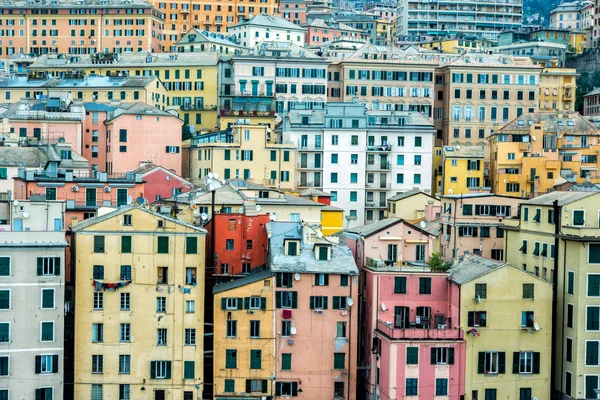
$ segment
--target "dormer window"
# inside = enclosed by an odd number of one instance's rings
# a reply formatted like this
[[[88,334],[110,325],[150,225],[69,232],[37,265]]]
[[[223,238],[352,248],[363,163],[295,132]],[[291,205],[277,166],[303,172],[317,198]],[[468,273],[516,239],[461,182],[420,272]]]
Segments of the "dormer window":
[[[299,254],[299,240],[287,240],[284,242],[285,254],[285,255],[290,256],[298,256]]]
[[[316,254],[317,260],[321,261],[325,261],[329,260],[329,246],[325,246],[321,245],[322,246],[316,246]]]

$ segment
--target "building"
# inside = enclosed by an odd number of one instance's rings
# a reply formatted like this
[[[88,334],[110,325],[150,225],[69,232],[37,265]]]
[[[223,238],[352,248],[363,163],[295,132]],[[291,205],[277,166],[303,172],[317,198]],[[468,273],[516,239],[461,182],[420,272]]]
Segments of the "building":
[[[275,397],[295,396],[308,399],[324,397],[356,399],[357,347],[358,303],[358,271],[350,250],[347,246],[335,244],[328,240],[316,238],[307,240],[302,234],[301,224],[297,222],[270,222],[269,228],[271,235],[269,241],[271,270],[275,275],[275,285],[273,292],[275,299],[275,327],[277,334],[275,338]]]
[[[0,45],[0,57],[5,58],[15,54],[33,54],[38,55],[54,53],[61,53],[75,55],[109,52],[119,53],[124,52],[163,51],[162,36],[162,27],[165,22],[163,13],[153,9],[149,3],[139,0],[131,0],[126,3],[116,0],[94,0],[86,2],[82,0],[70,0],[63,2],[49,2],[41,4],[24,0],[16,0],[2,7],[7,11],[0,16],[3,26],[2,35],[11,38]],[[121,25],[127,25],[131,29],[122,29]],[[73,8],[80,11],[73,13]]]
[[[554,68],[550,67],[543,70],[540,77],[539,98],[539,111],[553,111],[558,110],[571,113],[575,111],[575,99],[577,86],[576,82],[579,75],[576,69],[572,68]]]
[[[476,191],[487,190],[486,177],[490,174],[485,174],[485,150],[484,146],[443,146],[442,151],[442,184],[440,192],[445,195],[448,194],[464,194]]]
[[[459,300],[460,304],[459,329],[465,332],[466,351],[465,366],[465,393],[470,394],[471,399],[486,398],[529,398],[550,399],[551,386],[550,382],[552,358],[552,288],[551,284],[514,266],[501,262],[467,254],[449,270],[451,282],[459,286]]]
[[[273,15],[261,14],[256,15],[250,19],[228,27],[229,34],[237,35],[238,41],[245,47],[251,48],[264,41],[290,42],[298,46],[303,47],[305,43],[305,35],[306,29],[300,26],[294,24],[283,18]]]
[[[379,262],[389,266],[409,265],[413,264],[421,266],[426,265],[433,253],[439,251],[434,247],[435,236],[427,231],[400,218],[388,218],[366,225],[344,230],[345,243],[352,251],[357,265],[361,267],[368,265],[374,265]]]
[[[141,177],[144,182],[144,193],[145,197],[150,203],[175,196],[184,193],[190,192],[195,186],[189,181],[184,179],[173,171],[165,168],[159,165],[147,164],[131,171],[134,175],[141,174]]]
[[[369,110],[392,111],[418,111],[426,117],[431,118],[433,114],[433,106],[434,98],[433,93],[434,83],[433,78],[435,69],[438,65],[438,60],[434,55],[405,50],[394,47],[386,47],[371,45],[362,45],[358,43],[353,45],[359,49],[342,58],[332,58],[329,70],[329,85],[328,102],[357,102],[365,105]]]
[[[504,260],[504,219],[517,217],[519,202],[523,199],[508,196],[484,193],[483,194],[442,195],[441,200],[443,212],[441,218],[442,231],[440,243],[442,257],[447,259],[460,257],[468,253],[500,261]]]
[[[598,192],[553,192],[522,202],[520,219],[507,220],[506,233],[506,245],[519,251],[507,252],[507,261],[555,285],[557,306],[554,312],[555,325],[554,338],[555,349],[553,363],[555,367],[554,392],[564,398],[569,397],[579,399],[594,398],[599,388],[597,371],[598,357],[598,314],[600,309],[599,294],[595,284],[598,280],[597,269],[600,257],[600,244],[597,240],[599,223],[597,205],[600,198]]]
[[[56,399],[63,398],[67,358],[65,358],[65,253],[66,244],[65,235],[64,201],[5,201],[0,204],[1,221],[0,242],[0,274],[4,280],[0,288],[0,308],[3,312],[0,321],[0,375],[3,379],[0,395],[5,398],[23,398]]]
[[[294,189],[295,177],[296,147],[294,143],[282,141],[268,126],[258,125],[252,125],[242,122],[231,126],[227,130],[218,132],[198,135],[194,136],[188,149],[188,174],[192,182],[198,182],[210,173],[226,180],[235,179],[252,180],[256,183],[278,189]]]
[[[361,288],[365,299],[365,318],[361,327],[363,342],[362,357],[359,361],[361,366],[367,366],[364,389],[371,396],[383,399],[408,398],[435,398],[439,396],[450,398],[465,397],[465,350],[464,333],[460,326],[459,287],[448,282],[448,273],[431,271],[427,268],[391,266],[370,262],[363,269],[364,287]]]
[[[471,35],[494,40],[501,31],[516,29],[521,26],[523,13],[523,2],[519,0],[501,5],[489,4],[485,1],[481,0],[472,1],[467,4],[457,1],[441,4],[429,4],[422,0],[407,0],[400,3],[398,8],[397,35],[403,40],[418,41],[428,36],[444,36],[450,34],[456,35],[460,34]]]
[[[140,399],[169,399],[196,398],[202,394],[204,321],[203,317],[204,291],[205,230],[150,211],[142,207],[123,207],[118,210],[72,225],[74,256],[77,271],[75,305],[75,398],[85,398],[91,394],[93,398],[126,398],[132,395]]]
[[[600,115],[600,89],[595,87],[593,90],[584,95],[583,99],[583,114],[587,117]]]
[[[182,36],[176,43],[177,52],[184,53],[197,53],[212,52],[218,55],[230,55],[237,54],[246,48],[240,45],[235,35],[229,35],[193,28]]]
[[[435,50],[441,53],[480,52],[487,45],[487,41],[484,40],[475,36],[467,36],[465,37],[447,38],[418,43],[418,46],[428,49]]]
[[[577,113],[571,114],[564,114],[560,112],[548,112],[544,113],[526,113],[515,119],[490,136],[491,149],[490,166],[491,187],[493,193],[531,198],[553,190],[554,185],[564,183],[564,179],[580,183],[589,178],[594,183],[598,183],[598,158],[596,154],[600,130],[589,121]]]
[[[307,22],[306,14],[307,10],[307,0],[280,0],[279,5],[279,16],[297,25],[302,25]]]
[[[327,42],[339,37],[346,37],[366,39],[366,35],[364,31],[358,30],[347,25],[333,20],[313,19],[302,25],[302,26],[307,29],[305,39],[305,46],[312,46],[321,43]]]
[[[357,12],[354,10],[339,10],[332,12],[333,18],[336,21],[352,27],[356,29],[365,31],[368,36],[368,44],[374,44],[374,39],[377,33],[377,14],[369,14],[361,12]]]
[[[265,41],[220,63],[221,74],[219,83],[220,97],[220,115],[236,114],[241,117],[252,116],[263,113],[268,115],[273,109],[272,103],[274,99],[275,111],[282,117],[287,110],[300,109],[322,109],[327,101],[327,92],[328,78],[327,74],[328,60],[294,43],[279,41]]]
[[[328,102],[324,110],[293,110],[285,117],[283,128],[283,140],[297,143],[299,164],[297,172],[296,188],[316,187],[332,194],[331,205],[347,210],[346,219],[346,228],[363,225],[384,218],[387,207],[387,199],[398,193],[413,189],[431,190],[433,134],[431,122],[418,113],[403,111],[367,111],[363,105],[354,103],[340,103]]]
[[[50,74],[56,77],[71,78],[75,76],[89,86],[93,81],[109,79],[110,83],[124,81],[127,87],[136,80],[152,80],[154,76],[158,82],[157,90],[147,96],[120,90],[110,89],[96,92],[96,101],[106,102],[119,101],[124,102],[141,101],[149,105],[158,106],[162,110],[173,110],[186,125],[193,125],[196,130],[216,127],[217,96],[216,89],[218,52],[209,52],[198,54],[177,53],[167,54],[140,52],[124,54],[112,53],[104,54],[73,56],[62,54],[53,54],[40,57],[29,67],[31,75],[42,77]],[[87,102],[95,100],[79,93],[72,92],[73,98],[83,99]],[[131,83],[128,79],[135,79]],[[111,78],[99,78],[106,76]]]
[[[439,199],[419,190],[411,190],[406,192],[400,193],[388,199],[388,216],[403,219],[411,223],[423,221],[432,221],[439,218],[441,211]]]
[[[215,307],[214,312],[214,395],[219,398],[231,398],[238,396],[254,400],[260,400],[266,396],[274,398],[277,386],[281,396],[281,388],[271,380],[284,368],[291,363],[290,355],[278,355],[280,360],[284,357],[288,364],[275,365],[277,348],[272,345],[278,340],[274,323],[275,318],[274,299],[275,295],[273,273],[267,270],[253,273],[245,277],[217,285],[213,289]]]
[[[560,4],[552,9],[549,16],[549,25],[550,29],[557,29],[561,30],[565,29],[570,30],[581,30],[586,26],[587,20],[584,14],[586,9],[594,2],[588,1],[574,1]]]
[[[556,59],[559,67],[563,67],[566,61],[568,46],[565,44],[546,41],[534,40],[535,41],[519,42],[507,45],[494,47],[494,51],[505,55],[522,56],[530,57],[533,60],[541,62],[549,60]]]

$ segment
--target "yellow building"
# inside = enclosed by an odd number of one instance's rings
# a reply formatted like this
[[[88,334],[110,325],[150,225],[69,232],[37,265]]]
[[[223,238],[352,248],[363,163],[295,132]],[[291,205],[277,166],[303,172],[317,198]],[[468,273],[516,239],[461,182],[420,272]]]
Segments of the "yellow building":
[[[568,35],[569,50],[573,52],[577,55],[583,53],[586,48],[587,44],[587,33],[584,31],[571,31]]]
[[[442,146],[437,144],[434,147],[433,160],[433,164],[432,168],[433,168],[432,176],[433,178],[432,183],[433,193],[438,194],[441,192],[442,182],[443,177],[442,154],[443,149]]]
[[[400,218],[414,224],[415,223],[423,220],[427,221],[431,221],[437,218],[435,214],[440,212],[441,203],[440,200],[424,192],[417,190],[413,190],[400,193],[388,199],[388,217],[393,217]]]
[[[234,281],[223,283],[214,287],[214,394],[215,398],[239,397],[243,396],[248,399],[259,400],[264,396],[274,396],[274,384],[269,378],[275,374],[275,340],[273,292],[274,284],[271,271],[262,271]]]
[[[442,172],[443,174],[441,192],[443,195],[454,194],[463,194],[481,190],[487,186],[484,180],[484,175],[485,151],[483,146],[444,146],[442,150]]]
[[[589,178],[592,183],[600,182],[598,174],[599,163],[597,153],[600,149],[600,130],[590,122],[577,113],[547,112],[543,113],[526,113],[495,132],[489,139],[491,146],[490,166],[492,191],[497,194],[505,194],[514,196],[531,197],[545,193],[568,180],[581,183]]]
[[[470,254],[466,254],[451,270],[451,280],[460,286],[460,328],[465,332],[466,350],[465,392],[469,399],[550,399],[550,382],[552,355],[552,284],[510,265]]]
[[[268,126],[258,125],[234,124],[226,130],[213,133],[198,135],[191,139],[191,144],[188,149],[189,157],[186,176],[196,183],[204,179],[209,173],[216,174],[223,179],[245,179],[269,187],[281,189],[293,189],[295,182],[295,167],[296,145],[292,143],[284,143]]]
[[[76,279],[75,314],[75,364],[74,392],[77,399],[100,399],[193,399],[201,397],[203,371],[205,230],[155,213],[145,208],[128,206],[72,225]]]
[[[73,79],[50,78],[47,74],[41,74],[31,73],[29,77],[4,78],[0,83],[0,98],[7,102],[16,101],[24,97],[31,98],[67,92],[71,94],[73,99],[79,99],[85,102],[108,102],[115,100],[134,102],[140,101],[163,110],[169,101],[167,91],[159,79],[152,76],[106,77],[97,76],[91,77],[78,76]]]
[[[600,192],[553,192],[522,202],[520,220],[506,220],[505,234],[506,246],[516,250],[507,252],[507,261],[556,285],[557,303],[556,314],[555,357],[553,361],[556,369],[554,390],[562,394],[562,398],[589,399],[598,398],[595,389],[600,388],[598,378],[600,333],[600,276],[598,268],[600,261],[600,244],[597,239],[600,235],[598,207],[600,203]],[[560,233],[555,235],[557,228]]]
[[[482,44],[481,39],[473,37],[474,38],[455,38],[436,40],[419,44],[419,46],[427,49],[431,49],[436,50],[442,53],[457,53],[473,51],[478,51],[482,49]]]
[[[80,78],[98,76],[124,77],[151,76],[156,76],[160,81],[166,90],[167,99],[163,102],[166,110],[175,110],[180,118],[187,124],[193,125],[196,130],[204,129],[212,129],[216,128],[217,110],[217,54],[213,52],[189,54],[183,53],[176,54],[140,52],[140,53],[77,55],[58,55],[54,54],[40,56],[29,68],[33,75],[51,74],[56,77],[66,77],[75,75]],[[116,94],[111,98],[115,100],[130,101],[134,98],[122,98]],[[99,101],[112,100],[100,94]]]
[[[579,75],[575,68],[544,68],[540,76],[539,97],[539,111],[555,111],[574,112],[575,108],[576,84],[576,80]]]

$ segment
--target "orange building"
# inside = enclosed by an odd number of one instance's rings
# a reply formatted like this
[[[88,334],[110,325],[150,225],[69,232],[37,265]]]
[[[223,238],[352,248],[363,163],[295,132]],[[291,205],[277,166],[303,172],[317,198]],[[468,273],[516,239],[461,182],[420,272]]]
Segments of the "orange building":
[[[54,53],[77,54],[92,54],[101,52],[148,51],[156,52],[164,50],[161,44],[164,15],[142,0],[47,0],[43,2],[28,0],[4,1],[0,15],[0,57],[9,57],[13,54],[45,54]]]

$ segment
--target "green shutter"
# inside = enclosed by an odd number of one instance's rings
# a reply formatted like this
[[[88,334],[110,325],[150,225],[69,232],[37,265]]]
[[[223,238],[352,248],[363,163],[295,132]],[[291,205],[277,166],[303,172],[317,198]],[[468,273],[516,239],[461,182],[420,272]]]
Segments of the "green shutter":
[[[340,297],[338,296],[333,296],[332,309],[336,310],[340,309]]]
[[[292,392],[292,396],[297,396],[298,394],[298,383],[296,382],[292,382],[291,385]]]
[[[121,239],[121,253],[122,253],[126,254],[131,253],[131,249],[132,237],[130,236],[122,236]]]
[[[521,352],[513,352],[513,356],[512,373],[515,374],[519,374],[520,353]]]
[[[323,300],[323,308],[321,309],[325,310],[328,309],[328,298],[329,297],[325,296],[323,298],[324,302]]]
[[[0,257],[0,276],[9,276],[10,274],[10,258],[8,257]]]
[[[430,364],[435,365],[437,364],[437,360],[436,356],[437,348],[435,347],[431,347],[430,350]]]
[[[297,299],[297,292],[293,291],[295,292],[292,292],[292,309],[296,309],[297,307],[298,300]]]
[[[8,290],[0,290],[0,309],[9,309],[10,307],[10,291]]]
[[[533,373],[535,374],[539,374],[540,372],[540,353],[538,352],[534,352],[533,355]]]
[[[197,244],[197,237],[187,237],[186,240],[186,254],[196,254],[198,253]]]
[[[498,373],[500,374],[504,374],[505,372],[505,352],[499,352],[498,355]]]
[[[157,253],[160,254],[168,254],[169,252],[169,237],[163,236],[157,237],[158,241],[158,249]]]
[[[59,361],[59,356],[57,355],[53,355],[52,358],[52,372],[54,373],[58,373]]]
[[[42,293],[42,308],[54,308],[54,290],[43,290]]]
[[[276,292],[276,308],[282,308],[281,304],[281,300],[282,292]]]
[[[226,310],[227,306],[226,308],[227,298],[222,298],[221,301],[221,308],[222,310]]]
[[[60,274],[61,261],[60,257],[54,257],[54,275],[59,276]]]
[[[166,364],[166,372],[165,379],[171,379],[171,361],[167,361]]]
[[[0,343],[5,343],[9,341],[10,333],[10,324],[7,322],[4,322],[0,323]]]
[[[250,359],[251,357],[250,364],[250,368],[253,369],[261,369],[261,362],[262,354],[261,350],[251,350]]]
[[[260,300],[260,309],[262,310],[266,310],[266,304],[267,300],[266,297],[261,297]]]
[[[227,393],[231,393],[235,392],[235,380],[231,379],[225,379],[224,388],[224,392]],[[248,379],[247,382],[249,381]]]
[[[395,277],[394,280],[394,293],[401,294],[406,293],[406,277]]]
[[[309,305],[309,306],[311,310],[315,308],[315,296],[310,296]]]
[[[407,359],[406,363],[410,365],[417,365],[418,363],[418,352],[419,348],[417,347],[407,347]]]
[[[94,236],[94,253],[104,253],[105,249],[105,237],[103,236]]]
[[[195,362],[193,361],[184,361],[184,379],[194,379],[195,375]]]
[[[281,382],[276,382],[275,387],[275,396],[281,396],[281,386],[282,386]]]
[[[41,372],[41,356],[35,356],[35,374],[40,374]]]
[[[587,341],[586,344],[586,353],[585,364],[591,366],[597,366],[599,363],[598,355],[599,349],[599,344],[600,342],[596,341]]]
[[[348,285],[348,275],[340,275],[340,286],[345,287],[349,286]]]
[[[478,374],[484,374],[485,372],[485,352],[479,352],[478,355]]]
[[[250,308],[250,297],[245,297],[244,300],[244,309],[249,310]]]
[[[449,365],[453,365],[454,363],[454,348],[452,347],[451,346],[448,350],[448,363]]]
[[[334,353],[334,369],[345,369],[345,353]]]
[[[242,310],[243,308],[243,298],[237,298],[237,310]]]
[[[36,389],[35,392],[35,399],[38,400],[42,400],[42,389]]]
[[[285,353],[283,354],[282,355],[282,359],[281,370],[291,370],[292,354],[290,353]]]
[[[250,379],[246,379],[245,388],[245,393],[251,393],[251,381]]]
[[[151,361],[151,371],[150,378],[152,379],[156,379],[156,367],[157,362],[155,361]]]
[[[261,382],[261,389],[262,393],[268,393],[268,381],[265,379],[264,378]]]
[[[38,257],[37,260],[37,276],[39,276],[43,275],[43,259],[42,257]]]

